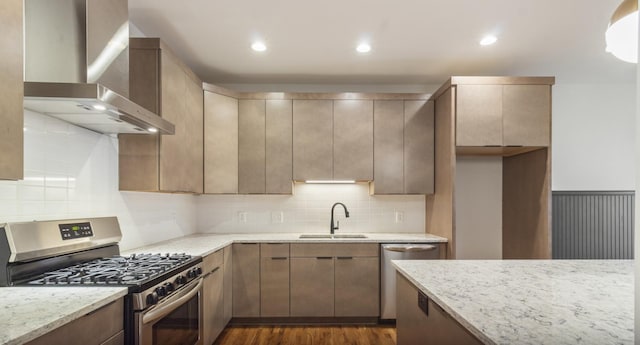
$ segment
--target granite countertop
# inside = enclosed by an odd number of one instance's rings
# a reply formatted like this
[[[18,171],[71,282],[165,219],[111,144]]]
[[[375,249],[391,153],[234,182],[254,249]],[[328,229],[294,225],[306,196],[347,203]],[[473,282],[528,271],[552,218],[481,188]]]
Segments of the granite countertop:
[[[434,260],[430,261],[393,261],[396,269],[485,344],[634,344],[634,301],[633,260],[511,260],[499,261]]]
[[[124,287],[1,287],[0,292],[0,344],[23,344],[81,317],[126,295],[128,289]]]
[[[366,233],[367,238],[347,238],[325,239],[320,238],[306,239],[300,239],[299,237],[303,233],[259,233],[257,234],[196,234],[165,241],[150,245],[123,251],[122,254],[127,255],[134,253],[143,253],[147,252],[158,253],[165,253],[176,252],[194,255],[205,256],[233,243],[262,242],[281,242],[304,243],[314,243],[318,242],[325,243],[446,243],[448,239],[441,237],[423,233]]]

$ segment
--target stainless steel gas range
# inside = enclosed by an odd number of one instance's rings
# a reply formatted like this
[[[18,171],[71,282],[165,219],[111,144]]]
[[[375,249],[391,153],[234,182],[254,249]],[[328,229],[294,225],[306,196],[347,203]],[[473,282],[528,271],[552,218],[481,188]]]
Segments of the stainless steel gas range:
[[[174,253],[158,254],[137,254],[120,257],[118,244],[122,236],[117,217],[97,218],[3,224],[0,233],[0,286],[126,286],[129,292],[125,299],[125,343],[136,345],[159,344],[193,345],[202,342],[202,257]]]

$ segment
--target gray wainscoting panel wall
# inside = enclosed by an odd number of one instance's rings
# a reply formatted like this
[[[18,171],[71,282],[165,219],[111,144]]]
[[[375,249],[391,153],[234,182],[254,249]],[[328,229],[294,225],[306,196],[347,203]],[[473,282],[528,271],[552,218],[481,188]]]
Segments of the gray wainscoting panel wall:
[[[552,191],[552,254],[554,259],[633,259],[634,227],[634,191]]]

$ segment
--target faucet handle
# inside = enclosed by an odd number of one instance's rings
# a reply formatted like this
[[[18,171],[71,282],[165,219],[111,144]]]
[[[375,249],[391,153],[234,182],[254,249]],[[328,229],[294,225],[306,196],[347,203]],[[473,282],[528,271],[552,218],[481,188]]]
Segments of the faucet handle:
[[[335,221],[337,222],[337,224],[334,229],[337,229],[335,230],[339,229],[339,220]]]

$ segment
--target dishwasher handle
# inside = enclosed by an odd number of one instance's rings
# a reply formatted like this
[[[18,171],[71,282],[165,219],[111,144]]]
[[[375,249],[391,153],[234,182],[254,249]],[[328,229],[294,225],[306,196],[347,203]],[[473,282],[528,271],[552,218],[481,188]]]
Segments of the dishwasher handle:
[[[436,250],[437,246],[432,244],[413,244],[411,245],[383,245],[383,249],[387,251],[400,252],[423,252]]]

